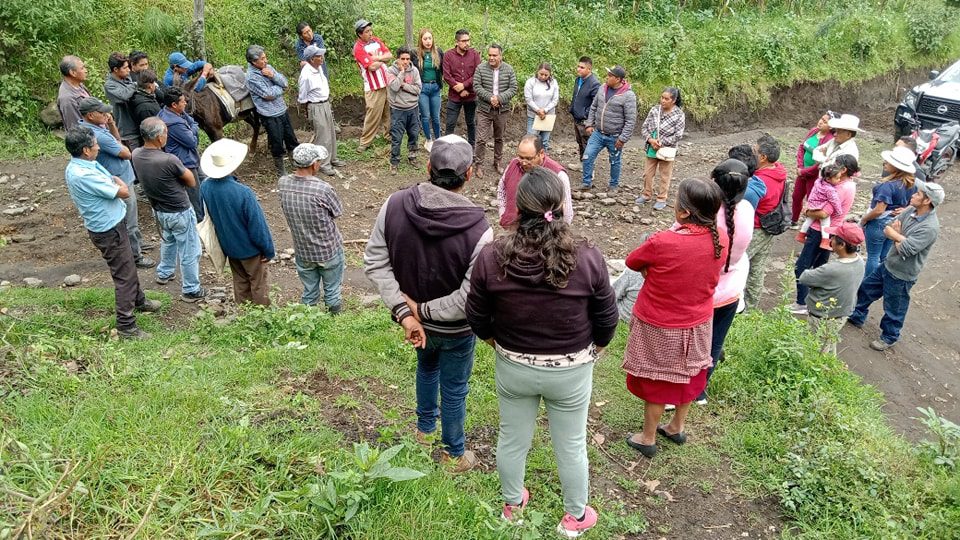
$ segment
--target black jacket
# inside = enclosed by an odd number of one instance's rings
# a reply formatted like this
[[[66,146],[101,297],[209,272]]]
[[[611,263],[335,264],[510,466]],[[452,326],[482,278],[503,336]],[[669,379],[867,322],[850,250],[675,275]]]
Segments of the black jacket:
[[[583,83],[578,92],[575,80],[574,85],[574,89],[571,104],[569,110],[576,122],[582,122],[586,120],[589,114],[590,107],[599,88],[600,84],[596,76],[592,73]]]
[[[134,121],[138,127],[143,120],[149,117],[158,115],[161,107],[154,95],[146,93],[142,89],[138,88],[129,102],[129,105],[132,110],[132,116]]]

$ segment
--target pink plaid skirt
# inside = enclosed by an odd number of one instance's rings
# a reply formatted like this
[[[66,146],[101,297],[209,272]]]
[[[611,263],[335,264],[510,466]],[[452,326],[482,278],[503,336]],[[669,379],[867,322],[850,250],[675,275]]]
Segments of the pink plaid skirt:
[[[652,325],[634,317],[631,322],[631,327],[622,368],[635,377],[680,384],[689,384],[690,380],[712,364],[710,353],[712,333],[712,317],[703,323],[691,328],[662,328]]]

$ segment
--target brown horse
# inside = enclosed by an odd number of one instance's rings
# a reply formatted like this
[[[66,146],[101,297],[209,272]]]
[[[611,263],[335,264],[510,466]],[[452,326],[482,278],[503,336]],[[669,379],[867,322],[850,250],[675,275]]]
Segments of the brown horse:
[[[196,93],[194,89],[198,79],[196,78],[182,85],[182,90],[188,101],[187,111],[197,122],[200,128],[207,134],[211,141],[215,141],[224,137],[223,130],[227,123],[240,119],[249,124],[252,129],[252,135],[248,150],[251,154],[255,153],[261,125],[260,119],[254,108],[239,113],[237,117],[232,120],[228,118],[219,97],[207,87]]]

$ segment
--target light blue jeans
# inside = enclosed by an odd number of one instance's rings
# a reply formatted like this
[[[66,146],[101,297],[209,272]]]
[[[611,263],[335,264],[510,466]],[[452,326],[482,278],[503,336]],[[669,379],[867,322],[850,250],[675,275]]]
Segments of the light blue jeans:
[[[427,140],[433,140],[441,137],[440,126],[440,108],[441,102],[440,87],[438,83],[434,82],[428,82],[423,84],[423,88],[419,97],[419,113],[421,122],[422,132],[424,136]],[[432,137],[431,134],[431,126],[432,128]]]
[[[322,282],[324,303],[329,308],[336,308],[342,304],[341,288],[345,263],[344,256],[341,251],[336,257],[324,262],[316,262],[302,261],[299,256],[295,258],[297,273],[304,287],[301,303],[312,306],[317,304],[320,296],[320,288]]]
[[[539,131],[533,129],[533,124],[535,120],[533,117],[528,117],[527,124],[527,135],[536,135],[540,137],[543,146],[545,150],[549,151],[549,143],[551,132],[549,131]]]
[[[599,131],[595,130],[591,135],[587,142],[583,158],[583,174],[582,181],[583,185],[588,187],[592,185],[595,162],[601,150],[605,148],[608,150],[610,158],[610,187],[618,187],[621,170],[622,149],[617,150],[615,144],[619,136],[610,136],[601,134]]]
[[[160,261],[156,268],[156,274],[159,279],[166,279],[173,276],[179,258],[181,277],[181,289],[183,293],[188,294],[196,292],[200,289],[199,272],[199,262],[202,251],[200,240],[196,229],[197,221],[195,212],[192,207],[183,211],[174,213],[154,212],[160,228],[161,243],[160,250]]]

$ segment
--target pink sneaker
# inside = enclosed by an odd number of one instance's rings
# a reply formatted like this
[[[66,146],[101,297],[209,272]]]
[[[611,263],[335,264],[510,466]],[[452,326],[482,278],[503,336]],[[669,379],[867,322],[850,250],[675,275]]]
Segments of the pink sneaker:
[[[596,511],[591,506],[585,506],[585,512],[583,520],[579,521],[573,516],[566,512],[556,529],[558,533],[567,538],[576,538],[580,536],[585,532],[596,525],[598,518]]]
[[[501,518],[507,521],[513,522],[515,518],[514,513],[516,511],[521,511],[526,507],[529,500],[529,492],[525,487],[522,491],[521,501],[519,505],[511,504],[504,504]]]

